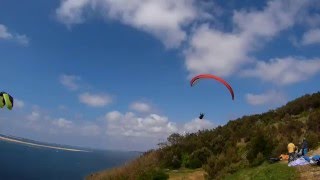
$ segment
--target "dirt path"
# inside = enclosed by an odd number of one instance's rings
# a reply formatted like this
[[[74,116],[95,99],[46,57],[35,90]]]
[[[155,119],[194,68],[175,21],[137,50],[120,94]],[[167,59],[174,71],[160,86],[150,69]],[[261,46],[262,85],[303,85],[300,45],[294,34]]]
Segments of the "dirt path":
[[[169,180],[205,180],[205,176],[206,172],[201,169],[196,169],[198,170],[185,170],[173,171],[169,173]]]
[[[295,168],[298,170],[298,171],[300,175],[299,179],[304,180],[319,180],[320,178],[320,167],[318,166],[314,166],[306,165],[304,166],[299,166]]]
[[[299,179],[304,180],[319,180],[320,178],[320,166],[313,165],[315,166],[310,165],[306,165],[304,166],[297,166],[296,168],[300,175]],[[320,152],[320,148],[316,149],[318,150],[310,151],[308,154],[308,156],[312,156],[318,154],[319,156]]]

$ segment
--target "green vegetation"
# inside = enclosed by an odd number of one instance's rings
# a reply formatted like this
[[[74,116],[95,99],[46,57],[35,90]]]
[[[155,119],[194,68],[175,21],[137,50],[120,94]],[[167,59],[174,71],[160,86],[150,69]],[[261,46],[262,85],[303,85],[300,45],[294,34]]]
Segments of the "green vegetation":
[[[265,176],[280,177],[281,173],[271,168],[279,166],[284,177],[289,177],[292,172],[279,165],[264,165],[258,168],[253,168],[260,165],[270,157],[277,157],[282,153],[287,153],[287,143],[292,142],[298,146],[304,136],[309,142],[309,148],[312,149],[319,145],[320,135],[318,132],[320,131],[320,92],[310,95],[308,94],[293,101],[288,103],[284,106],[274,110],[271,110],[265,113],[247,116],[230,121],[225,126],[219,126],[210,130],[199,131],[195,133],[190,133],[185,135],[173,134],[168,137],[166,142],[159,144],[159,149],[153,151],[142,156],[137,160],[130,163],[130,168],[122,167],[118,174],[126,175],[130,174],[133,179],[137,179],[143,172],[157,172],[156,169],[170,169],[189,168],[193,169],[201,167],[205,170],[210,179],[221,179],[230,174],[246,172],[244,171],[238,171],[247,168],[252,168],[252,171],[248,171],[248,176],[257,178]],[[114,177],[110,170],[102,177]],[[260,172],[255,174],[254,171]]]
[[[289,167],[285,164],[279,163],[275,163],[277,164],[264,164],[258,167],[244,169],[239,171],[234,174],[226,176],[223,180],[244,180],[242,179],[251,180],[260,180],[271,179],[278,180],[276,179],[287,180],[293,180],[298,178],[298,176],[297,172],[295,168],[291,168]]]

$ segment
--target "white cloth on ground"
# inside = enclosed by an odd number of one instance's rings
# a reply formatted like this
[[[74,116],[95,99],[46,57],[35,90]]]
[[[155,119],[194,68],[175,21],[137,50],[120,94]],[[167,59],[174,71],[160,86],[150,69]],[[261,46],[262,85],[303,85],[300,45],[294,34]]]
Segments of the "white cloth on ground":
[[[308,161],[307,161],[302,157],[299,158],[289,163],[288,164],[289,167],[296,166],[298,166],[310,164]]]

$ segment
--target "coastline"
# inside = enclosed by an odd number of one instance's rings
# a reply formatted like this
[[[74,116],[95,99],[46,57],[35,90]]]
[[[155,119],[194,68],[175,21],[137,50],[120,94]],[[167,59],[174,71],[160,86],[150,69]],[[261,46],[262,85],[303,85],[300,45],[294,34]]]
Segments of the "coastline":
[[[77,149],[67,148],[58,147],[47,145],[43,145],[34,143],[26,142],[10,138],[6,137],[0,136],[0,142],[1,140],[3,141],[12,142],[21,144],[34,146],[39,147],[54,149],[67,151],[78,152],[91,152],[89,151]]]

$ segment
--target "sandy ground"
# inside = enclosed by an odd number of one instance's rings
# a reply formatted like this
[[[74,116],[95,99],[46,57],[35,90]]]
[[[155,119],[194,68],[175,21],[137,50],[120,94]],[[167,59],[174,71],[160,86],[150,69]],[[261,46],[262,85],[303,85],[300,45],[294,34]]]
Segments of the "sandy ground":
[[[300,176],[299,179],[304,180],[319,180],[320,178],[320,166],[314,165],[306,165],[304,166],[297,166],[296,168],[299,173]],[[312,156],[317,154],[320,155],[320,147],[319,149],[312,151],[311,150],[308,154],[308,156]]]
[[[0,135],[0,140],[5,141],[17,143],[28,145],[39,147],[41,147],[53,149],[68,151],[79,152],[90,152],[88,151],[76,149],[67,148],[57,147],[53,146],[43,145],[32,143],[22,141],[18,140],[5,137],[1,137]]]
[[[169,180],[205,180],[205,176],[206,172],[201,169],[197,169],[199,170],[187,171],[188,172],[181,171],[177,171],[176,174],[173,170],[169,175]]]

